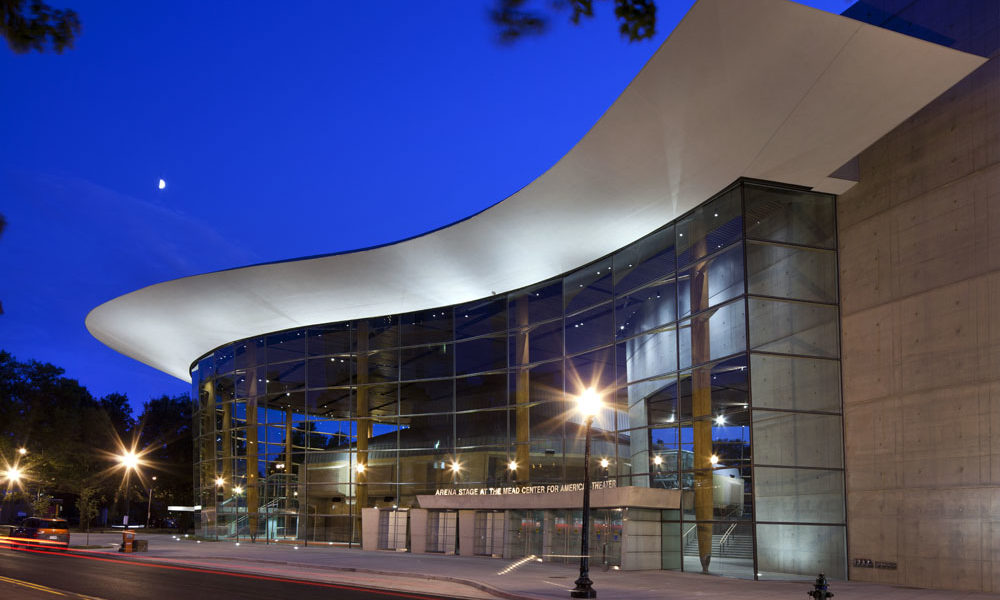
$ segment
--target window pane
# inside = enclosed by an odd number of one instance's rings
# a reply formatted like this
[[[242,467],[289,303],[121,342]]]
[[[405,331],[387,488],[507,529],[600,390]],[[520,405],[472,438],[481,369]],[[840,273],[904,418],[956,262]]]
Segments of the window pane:
[[[752,242],[748,244],[747,269],[749,280],[749,293],[768,296],[832,303],[838,302],[837,279],[837,260],[835,252]]]
[[[524,364],[561,358],[563,357],[563,326],[561,320],[536,326],[514,333],[509,348],[511,355],[511,364]],[[521,339],[522,356],[517,356],[518,344],[518,339]],[[524,338],[528,340],[524,344]]]
[[[801,469],[758,467],[755,471],[756,482],[755,491],[757,498],[757,521],[764,521],[824,523],[845,523],[844,476],[842,471],[815,469]]]
[[[381,350],[362,354],[357,357],[358,362],[356,382],[361,384],[394,381],[398,380],[399,360],[399,350]]]
[[[258,338],[242,342],[235,346],[235,369],[247,369],[264,363],[265,355],[265,342],[264,338]]]
[[[740,355],[714,364],[706,365],[680,374],[680,386],[678,419],[682,421],[712,419],[714,428],[731,436],[742,437],[737,431],[723,431],[728,427],[741,427],[749,424],[748,416],[745,412],[748,407],[749,374],[746,365],[746,355]],[[710,396],[710,406],[696,410],[694,403],[695,394],[698,390],[708,388]]]
[[[350,418],[354,411],[353,405],[354,399],[349,388],[309,391],[306,400],[309,415],[310,420],[335,418],[342,419]]]
[[[307,334],[307,351],[310,356],[323,356],[333,354],[347,353],[351,351],[351,332],[348,324],[338,324],[308,329]]]
[[[400,349],[400,380],[426,379],[453,376],[453,345],[441,343],[435,345]]]
[[[836,358],[839,354],[839,344],[838,313],[837,307],[789,301],[768,300],[757,298],[750,298],[750,341],[751,349],[779,353]]]
[[[368,319],[359,323],[359,345],[363,342],[362,337],[364,337],[367,344],[366,349],[370,350],[388,348],[396,348],[399,344],[399,331],[397,318],[392,316],[387,316],[378,318]],[[367,336],[364,335],[364,329],[367,329]]]
[[[612,303],[606,304],[582,313],[566,318],[565,330],[566,354],[575,354],[596,347],[612,343],[614,325],[613,320]]]
[[[681,322],[679,329],[679,350],[680,368],[688,368],[692,363],[697,364],[745,351],[746,345],[744,300],[738,300],[729,304],[703,312],[691,319]]]
[[[609,258],[588,266],[568,275],[564,279],[564,289],[563,294],[566,313],[572,313],[605,301],[609,301],[612,297],[612,262]]]
[[[753,410],[753,431],[755,462],[759,465],[773,465],[830,468],[843,468],[842,418],[838,415],[826,415]]]
[[[678,361],[676,332],[673,328],[640,336],[616,344],[617,351],[619,374],[624,376],[627,382],[637,381],[677,371],[678,367]]]
[[[464,411],[480,409],[506,407],[507,403],[507,378],[506,374],[502,373],[459,378],[455,379],[456,411]]]
[[[500,296],[455,307],[455,337],[458,339],[493,333],[505,332],[507,328],[507,309],[505,297]]]
[[[751,357],[751,374],[754,407],[792,410],[841,412],[841,379],[839,361],[757,354],[753,353]]]
[[[502,337],[485,337],[456,344],[455,354],[456,358],[456,371],[459,375],[483,372],[503,369],[507,367],[507,336]]]
[[[744,293],[743,278],[744,274],[743,253],[742,245],[738,245],[726,251],[679,273],[677,288],[679,315],[683,317],[730,300]]]
[[[305,361],[297,361],[297,362],[274,364],[269,364],[267,368],[267,393],[272,394],[288,392],[305,388]]]
[[[405,314],[400,316],[400,346],[407,346],[452,341],[453,335],[452,308],[444,308]]]
[[[626,292],[647,283],[661,278],[674,272],[676,268],[675,241],[674,226],[668,226],[630,245],[614,255],[615,289],[617,293]]]
[[[698,208],[678,222],[676,226],[677,236],[678,268],[682,267],[742,239],[742,214],[739,185],[710,202]]]
[[[510,294],[509,299],[509,326],[513,328],[522,327],[530,323],[534,323],[558,317],[563,314],[562,291],[562,280],[556,280],[541,284]]]
[[[677,315],[676,280],[670,279],[640,289],[620,298],[616,302],[616,326],[615,333],[617,338],[623,339],[676,321]]]
[[[305,338],[303,330],[296,330],[269,335],[266,337],[268,362],[271,363],[297,359],[303,359],[305,352]]]
[[[337,386],[346,386],[351,384],[355,365],[355,357],[347,356],[312,359],[308,361],[308,383],[310,388],[321,388]]]
[[[745,184],[747,223],[747,236],[754,239],[801,244],[833,249],[836,245],[835,203],[834,196],[804,191],[764,187],[752,184]]]
[[[407,415],[434,413],[447,413],[453,410],[452,398],[454,385],[451,379],[401,384],[400,389],[400,414]],[[415,421],[414,425],[421,424]]]
[[[215,351],[215,372],[218,374],[223,374],[232,372],[234,368],[234,347],[231,346]]]

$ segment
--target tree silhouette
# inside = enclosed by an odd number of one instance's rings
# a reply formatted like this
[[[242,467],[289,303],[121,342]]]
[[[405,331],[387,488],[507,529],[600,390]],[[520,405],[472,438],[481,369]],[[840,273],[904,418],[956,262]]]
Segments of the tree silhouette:
[[[524,36],[542,34],[547,28],[549,19],[546,10],[531,7],[529,0],[494,0],[494,4],[489,13],[491,19],[498,29],[499,40],[503,43],[512,43]],[[656,34],[656,7],[655,0],[614,0],[614,13],[619,22],[619,30],[622,36],[633,42],[651,38]],[[563,0],[552,3],[555,10],[571,9],[569,21],[575,25],[579,23],[582,17],[592,18],[594,0]]]
[[[61,53],[65,48],[71,48],[82,27],[77,13],[71,9],[61,10],[52,8],[40,0],[0,0],[0,35],[6,39],[11,49],[16,53],[26,53],[32,50],[44,53],[49,46],[57,53]]]

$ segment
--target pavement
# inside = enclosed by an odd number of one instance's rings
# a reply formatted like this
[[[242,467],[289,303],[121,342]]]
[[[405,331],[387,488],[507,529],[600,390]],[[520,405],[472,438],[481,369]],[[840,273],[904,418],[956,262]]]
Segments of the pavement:
[[[244,540],[238,545],[231,541],[210,542],[168,535],[139,533],[137,539],[148,539],[149,551],[128,555],[130,559],[256,574],[477,599],[502,598],[514,600],[566,600],[578,574],[578,566],[552,562],[380,551],[374,552],[335,546],[250,543]],[[812,585],[811,581],[754,581],[684,572],[604,570],[599,564],[589,573],[599,599],[660,600],[709,598],[736,598],[756,600],[777,600],[783,598],[805,598]],[[830,588],[838,600],[860,599],[913,600],[998,600],[999,594],[923,589],[849,581],[831,581]],[[100,547],[89,551],[98,553],[115,552],[122,534],[92,534],[89,543]],[[72,545],[83,544],[84,534],[73,533]]]

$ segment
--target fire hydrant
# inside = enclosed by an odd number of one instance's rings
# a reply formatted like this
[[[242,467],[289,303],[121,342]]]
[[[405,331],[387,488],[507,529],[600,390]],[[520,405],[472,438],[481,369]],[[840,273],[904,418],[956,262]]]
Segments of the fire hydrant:
[[[807,595],[817,600],[825,600],[834,596],[832,592],[828,591],[828,583],[824,574],[820,573],[817,578],[814,585],[814,590],[807,592]]]

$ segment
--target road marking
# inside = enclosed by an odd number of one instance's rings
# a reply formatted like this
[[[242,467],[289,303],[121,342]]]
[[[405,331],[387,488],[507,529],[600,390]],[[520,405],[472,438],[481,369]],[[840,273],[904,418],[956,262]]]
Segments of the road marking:
[[[16,585],[49,593],[60,596],[66,596],[63,593],[41,585],[25,581],[9,578],[8,577],[0,576],[0,581],[10,583]]]
[[[104,600],[99,598],[51,588],[31,582],[0,576],[0,582],[4,582],[60,596],[76,598],[79,600]]]

